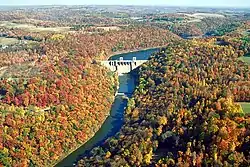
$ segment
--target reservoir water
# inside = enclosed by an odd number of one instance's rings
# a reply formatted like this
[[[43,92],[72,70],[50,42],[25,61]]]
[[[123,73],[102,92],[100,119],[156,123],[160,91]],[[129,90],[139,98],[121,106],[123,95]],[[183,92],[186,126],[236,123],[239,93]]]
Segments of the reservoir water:
[[[135,57],[136,57],[137,60],[147,60],[153,52],[158,51],[156,50],[160,50],[157,48],[154,48],[150,49],[137,51],[126,53],[118,54],[113,56],[108,59],[111,60],[119,60],[120,57],[123,57],[124,60],[132,60],[134,56]]]

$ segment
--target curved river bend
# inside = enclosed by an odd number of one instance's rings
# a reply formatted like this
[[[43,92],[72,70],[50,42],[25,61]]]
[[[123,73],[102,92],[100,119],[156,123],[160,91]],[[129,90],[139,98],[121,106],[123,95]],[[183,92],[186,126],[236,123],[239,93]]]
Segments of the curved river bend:
[[[124,111],[127,105],[127,100],[120,95],[117,95],[111,109],[110,114],[105,121],[102,126],[96,134],[87,142],[72,153],[69,155],[55,166],[56,167],[70,167],[74,166],[81,157],[85,156],[95,147],[99,146],[108,138],[115,135],[120,129],[122,127],[123,123],[123,117]],[[120,76],[119,77],[119,88],[118,93],[125,93],[126,97],[131,97],[132,94],[136,86],[135,78],[132,74],[128,73],[129,74],[124,74]],[[134,56],[138,60],[147,60],[153,52],[157,51],[159,49],[154,49],[142,50],[140,51],[125,53],[112,56],[109,60],[119,60],[120,57],[123,57],[125,61],[126,60],[132,60]]]

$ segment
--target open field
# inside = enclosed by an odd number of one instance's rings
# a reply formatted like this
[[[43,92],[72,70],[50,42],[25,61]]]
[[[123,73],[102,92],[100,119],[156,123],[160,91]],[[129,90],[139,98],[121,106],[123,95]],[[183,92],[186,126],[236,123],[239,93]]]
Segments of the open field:
[[[187,16],[199,19],[202,19],[208,17],[209,17],[224,18],[225,16],[220,14],[212,13],[196,13],[192,14],[184,14]]]
[[[250,57],[248,56],[243,56],[245,57],[240,57],[239,59],[249,64],[250,66]]]
[[[6,46],[4,45],[8,46],[13,45],[26,44],[31,45],[39,42],[35,41],[27,40],[19,40],[16,38],[12,38],[0,37],[0,48],[1,50],[1,46]]]
[[[48,27],[48,28],[36,26],[28,24],[20,24],[14,23],[7,21],[1,21],[0,24],[0,26],[10,28],[18,28],[23,29],[27,31],[36,32],[65,32],[70,30],[70,27]]]
[[[242,107],[244,112],[246,113],[250,113],[250,103],[240,102],[242,103],[240,103]]]
[[[0,37],[0,45],[10,45],[15,44],[19,42],[19,40],[15,38],[10,38]]]
[[[200,22],[203,20],[201,19],[208,18],[213,18],[211,17],[216,18],[225,18],[225,16],[221,14],[211,13],[191,13],[193,14],[187,13],[176,13],[182,15],[184,14],[187,18],[188,19],[187,21],[188,23],[193,22]]]
[[[3,67],[0,68],[0,78],[28,78],[33,76],[37,76],[40,72],[38,67],[35,66],[35,62],[24,62],[26,63],[17,64],[9,66]]]
[[[117,31],[121,29],[122,28],[120,28],[117,26],[111,26],[107,27],[95,27],[98,29],[102,29],[106,31],[108,31],[117,30]]]

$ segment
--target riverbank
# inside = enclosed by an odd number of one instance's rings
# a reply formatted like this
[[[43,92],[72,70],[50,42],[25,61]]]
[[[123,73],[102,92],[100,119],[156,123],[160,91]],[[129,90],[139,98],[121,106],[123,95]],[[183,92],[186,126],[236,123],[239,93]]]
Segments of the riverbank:
[[[111,108],[109,114],[106,115],[106,117],[98,127],[99,127],[97,131],[92,135],[91,136],[87,141],[82,144],[80,144],[76,147],[70,150],[66,156],[66,154],[55,163],[51,166],[56,166],[60,167],[62,166],[61,162],[73,153],[74,155],[74,152],[80,152],[76,150],[80,149],[86,145],[91,139],[92,141],[94,137],[97,133],[104,125],[106,120],[111,119],[113,119],[108,117],[111,116],[112,109],[111,111]],[[109,55],[111,56],[107,57],[109,58],[116,55],[123,54],[128,54],[136,52],[149,50],[156,49],[163,47],[164,46],[157,46],[159,47],[154,47],[139,49],[129,50],[131,51],[126,50],[126,51],[115,52]],[[116,97],[116,96],[120,88],[119,86],[120,84],[119,79],[117,73],[115,73],[113,77],[115,77],[116,84],[116,88],[115,95],[113,97],[114,104]],[[121,115],[122,117],[124,116],[122,115]],[[113,114],[112,117],[114,116]],[[123,110],[124,112],[124,109]]]
[[[103,119],[102,123],[97,125],[97,131],[96,129],[95,133],[91,134],[88,140],[87,140],[83,143],[79,144],[75,147],[69,150],[69,152],[61,157],[60,159],[50,165],[49,166],[49,167],[53,167],[56,166],[67,157],[74,152],[84,145],[92,138],[93,138],[100,129],[106,120],[110,115],[110,111],[112,107],[112,104],[109,111],[105,116],[105,119]],[[119,89],[119,82],[118,75],[115,74],[113,77],[115,81],[116,91],[115,89],[114,95],[110,98],[112,98],[112,101],[114,101],[117,93]]]
[[[110,137],[115,135],[120,129],[123,124],[123,115],[124,109],[127,105],[127,100],[123,99],[122,96],[118,95],[119,96],[116,96],[111,108],[110,113],[103,124],[99,125],[101,126],[99,130],[97,131],[93,137],[81,146],[76,149],[64,159],[57,164],[56,163],[56,167],[69,167],[73,166],[73,164],[77,163],[77,161],[81,159],[82,156],[85,156],[90,153],[91,150],[96,147],[103,143],[104,141]],[[119,81],[124,82],[120,84],[121,86],[119,90],[124,90],[124,85],[133,85],[132,83],[126,80],[127,76],[131,76],[128,74],[123,74],[125,75],[119,77]]]
[[[83,143],[84,144],[80,144],[69,151],[70,152],[64,155],[58,160],[50,165],[49,166],[49,167],[53,167],[57,165],[58,164],[68,156],[78,149],[83,145],[87,143],[88,141],[88,140]],[[93,137],[96,133],[93,133],[90,138],[89,140]],[[102,123],[103,124],[108,116],[108,114]],[[100,128],[101,127],[97,128],[100,129]]]

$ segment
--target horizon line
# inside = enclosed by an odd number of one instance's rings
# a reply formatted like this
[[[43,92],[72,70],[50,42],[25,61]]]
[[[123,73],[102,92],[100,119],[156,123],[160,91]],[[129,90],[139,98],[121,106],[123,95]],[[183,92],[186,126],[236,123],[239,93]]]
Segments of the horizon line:
[[[139,4],[0,4],[0,7],[18,7],[35,6],[33,7],[40,6],[136,6],[134,7],[138,6],[153,7],[179,7],[196,8],[250,8],[250,6],[222,6],[218,5],[212,6],[206,6],[196,5],[198,6],[192,5],[176,5],[158,4],[145,4],[147,5]]]

